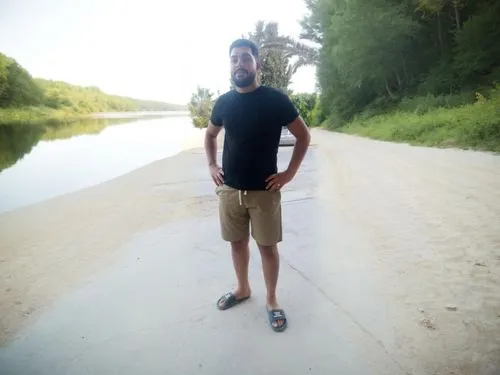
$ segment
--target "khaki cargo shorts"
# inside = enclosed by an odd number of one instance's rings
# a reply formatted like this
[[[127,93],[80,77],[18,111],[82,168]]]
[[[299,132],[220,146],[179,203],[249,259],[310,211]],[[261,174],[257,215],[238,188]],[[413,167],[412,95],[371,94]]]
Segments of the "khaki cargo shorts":
[[[222,238],[226,241],[238,241],[249,236],[251,224],[251,235],[259,245],[266,246],[272,246],[282,241],[282,222],[281,199],[281,192],[277,191],[254,191],[238,190],[226,185],[221,185],[216,187],[216,193],[219,198],[219,213]]]

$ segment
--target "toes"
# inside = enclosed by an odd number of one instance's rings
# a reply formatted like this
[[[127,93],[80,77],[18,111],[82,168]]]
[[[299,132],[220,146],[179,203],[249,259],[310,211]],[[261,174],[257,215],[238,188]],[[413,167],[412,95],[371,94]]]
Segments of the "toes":
[[[281,328],[279,327],[283,326],[284,322],[283,320],[276,320],[278,321],[274,321],[272,324],[273,327],[276,328]]]
[[[227,299],[225,298],[221,298],[218,304],[218,306],[222,308],[223,307],[224,307],[227,302]]]

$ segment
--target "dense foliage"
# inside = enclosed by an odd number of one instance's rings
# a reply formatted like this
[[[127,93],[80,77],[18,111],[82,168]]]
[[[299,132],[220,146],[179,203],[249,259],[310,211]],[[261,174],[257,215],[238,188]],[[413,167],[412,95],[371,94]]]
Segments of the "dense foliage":
[[[263,85],[269,86],[280,89],[284,92],[288,92],[288,88],[290,84],[295,68],[290,61],[290,55],[285,48],[286,46],[281,43],[273,43],[283,37],[279,33],[279,25],[275,22],[266,23],[260,20],[256,25],[255,30],[248,35],[248,39],[253,41],[259,47],[260,53],[259,59],[261,66],[259,77],[259,81]]]
[[[119,96],[106,94],[96,87],[83,87],[69,84],[64,82],[39,79],[35,79],[21,66],[15,60],[0,53],[0,113],[2,121],[8,121],[7,114],[17,113],[24,108],[31,107],[45,107],[78,114],[112,111],[148,111],[153,110],[160,111],[185,109],[185,107],[156,101],[141,100]]]
[[[215,100],[213,97],[213,94],[209,89],[200,87],[198,86],[196,92],[192,94],[191,99],[188,106],[193,125],[198,128],[203,128],[207,127]]]
[[[26,105],[32,105],[34,106],[43,104],[44,98],[44,94],[42,88],[34,81],[29,73],[14,60],[0,53],[0,108],[11,107],[20,107]]]
[[[302,21],[303,32],[301,37],[319,44],[318,77],[321,94],[321,108],[335,126],[341,126],[366,110],[371,115],[383,113],[396,107],[403,101],[419,96],[432,97],[444,96],[463,97],[462,92],[470,92],[469,103],[474,101],[473,91],[481,87],[487,87],[500,78],[500,2],[492,0],[305,0],[310,12]]]
[[[98,87],[81,87],[58,81],[51,81],[40,79],[35,79],[36,83],[43,89],[45,95],[44,102],[45,105],[53,108],[70,107],[76,111],[84,113],[114,111],[164,111],[185,109],[185,106],[175,105],[162,102],[136,99],[122,96],[110,95],[103,92]]]
[[[292,102],[295,106],[307,125],[311,127],[320,125],[324,120],[324,119],[319,103],[319,96],[315,93],[292,93],[290,96]]]
[[[393,110],[389,113],[370,117],[359,117],[339,130],[344,132],[356,134],[382,140],[387,140],[432,146],[448,146],[500,152],[500,88],[491,90],[486,97],[478,93],[474,103],[460,106],[449,105],[439,100],[424,100],[418,107],[419,111],[410,111],[403,108]]]

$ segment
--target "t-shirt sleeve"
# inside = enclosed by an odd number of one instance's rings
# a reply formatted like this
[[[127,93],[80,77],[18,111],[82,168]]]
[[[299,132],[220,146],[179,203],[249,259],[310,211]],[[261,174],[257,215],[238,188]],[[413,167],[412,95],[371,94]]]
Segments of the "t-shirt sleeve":
[[[276,107],[278,111],[277,115],[278,115],[279,122],[281,126],[287,126],[299,116],[299,113],[295,106],[290,99],[285,93],[280,92],[278,99],[278,104]]]
[[[221,126],[223,125],[222,114],[222,110],[223,104],[222,97],[219,97],[216,101],[212,110],[212,111],[210,119],[211,123],[215,126]]]

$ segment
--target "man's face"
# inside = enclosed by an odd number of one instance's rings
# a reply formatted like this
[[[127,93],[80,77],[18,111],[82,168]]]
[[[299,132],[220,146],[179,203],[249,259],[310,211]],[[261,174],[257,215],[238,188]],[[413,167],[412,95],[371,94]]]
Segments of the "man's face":
[[[246,87],[250,85],[254,82],[258,68],[258,64],[249,47],[236,47],[232,49],[230,56],[231,72],[231,77],[234,84],[238,87]]]

